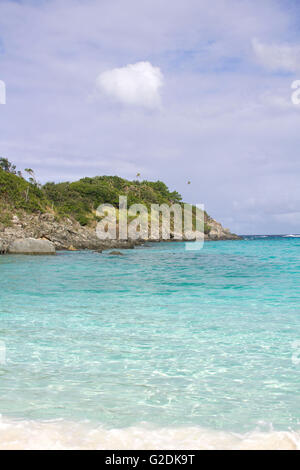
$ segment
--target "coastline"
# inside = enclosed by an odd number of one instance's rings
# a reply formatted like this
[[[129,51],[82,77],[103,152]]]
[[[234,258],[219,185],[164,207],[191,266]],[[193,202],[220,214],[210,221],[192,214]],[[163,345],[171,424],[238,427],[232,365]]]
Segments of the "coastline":
[[[279,431],[271,430],[267,432],[256,430],[241,434],[236,432],[222,431],[216,431],[195,426],[167,427],[158,428],[144,423],[142,425],[125,428],[119,428],[108,429],[100,425],[93,425],[88,422],[73,422],[61,420],[38,421],[26,420],[16,420],[0,417],[0,450],[146,450],[290,450],[300,450],[300,431]]]
[[[64,250],[92,250],[100,252],[103,250],[116,249],[131,249],[146,242],[153,243],[157,243],[161,241],[179,242],[185,240],[178,240],[174,239],[166,240],[100,240],[97,236],[95,228],[82,226],[76,221],[69,218],[58,220],[54,215],[49,213],[33,215],[23,213],[22,216],[13,215],[11,226],[6,227],[0,223],[0,254],[4,254],[8,252],[10,246],[14,241],[29,238],[46,240],[52,243],[57,251]],[[232,240],[240,240],[240,237],[232,233],[215,220],[210,218],[209,223],[211,227],[210,233],[205,235],[205,241]]]

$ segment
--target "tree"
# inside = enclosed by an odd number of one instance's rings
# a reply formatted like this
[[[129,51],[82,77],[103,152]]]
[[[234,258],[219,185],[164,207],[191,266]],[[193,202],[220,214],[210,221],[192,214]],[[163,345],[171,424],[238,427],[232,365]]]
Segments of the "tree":
[[[29,174],[30,177],[34,177],[34,172],[31,168],[27,168],[26,167],[25,172]]]
[[[0,157],[0,168],[4,171],[8,173],[16,174],[16,166],[11,163],[8,159],[2,157],[1,159]]]
[[[29,178],[29,182],[35,186],[40,187],[40,185],[37,181],[35,177],[34,171],[30,168],[26,168],[25,171],[30,176]]]

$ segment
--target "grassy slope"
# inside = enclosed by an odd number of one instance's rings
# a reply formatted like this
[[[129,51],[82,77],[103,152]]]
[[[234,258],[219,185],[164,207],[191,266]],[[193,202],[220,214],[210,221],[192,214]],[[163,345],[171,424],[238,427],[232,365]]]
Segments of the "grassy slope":
[[[128,206],[137,203],[145,204],[149,209],[152,204],[166,204],[181,203],[182,197],[175,191],[171,192],[163,182],[159,181],[154,182],[148,181],[131,181],[115,176],[97,176],[93,178],[83,178],[72,183],[48,183],[41,187],[27,181],[18,175],[4,171],[0,167],[0,224],[9,225],[13,214],[18,214],[24,211],[28,213],[41,213],[50,211],[58,217],[72,217],[82,225],[93,225],[97,219],[96,210],[100,204],[108,203],[118,207],[120,194],[127,196]],[[205,232],[209,233],[209,226],[205,223]]]
[[[144,204],[148,207],[153,203],[164,203],[181,202],[181,196],[176,192],[170,192],[165,184],[161,182],[135,181],[129,181],[116,176],[102,176],[91,178],[84,178],[78,181],[71,183],[62,183],[56,184],[52,183],[48,183],[43,187],[47,198],[53,202],[60,215],[66,215],[70,214],[83,225],[87,224],[96,217],[95,212],[98,206],[103,203],[109,203],[117,207],[119,202],[119,195],[126,195],[128,199],[128,206],[135,203],[140,203]]]
[[[151,204],[164,204],[181,203],[182,198],[176,191],[171,192],[163,182],[135,181],[126,180],[116,176],[102,176],[91,178],[84,178],[76,182],[52,183],[48,183],[42,187],[30,183],[19,176],[3,171],[0,167],[0,222],[8,224],[13,213],[23,210],[29,213],[45,212],[49,210],[59,216],[67,216],[75,219],[83,225],[92,225],[96,219],[96,208],[103,203],[109,203],[118,208],[119,195],[126,195],[128,200],[128,206],[137,203],[142,203],[149,208]]]
[[[8,225],[12,215],[12,213],[16,213],[21,210],[31,213],[38,212],[45,212],[50,204],[43,190],[34,185],[29,183],[25,180],[17,175],[5,172],[0,167],[0,222]]]

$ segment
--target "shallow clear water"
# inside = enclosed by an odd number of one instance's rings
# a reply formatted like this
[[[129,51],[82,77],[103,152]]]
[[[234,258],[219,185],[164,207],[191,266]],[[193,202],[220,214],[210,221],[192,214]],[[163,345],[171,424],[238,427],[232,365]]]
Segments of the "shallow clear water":
[[[200,251],[186,251],[184,243],[163,243],[126,251],[122,257],[86,252],[61,252],[55,257],[0,256],[0,340],[6,344],[6,363],[0,366],[0,413],[8,419],[38,420],[62,419],[68,422],[88,421],[108,429],[148,424],[158,428],[199,427],[207,429],[239,432],[278,430],[300,430],[300,344],[294,343],[300,340],[300,238],[250,238],[242,241],[210,242]]]

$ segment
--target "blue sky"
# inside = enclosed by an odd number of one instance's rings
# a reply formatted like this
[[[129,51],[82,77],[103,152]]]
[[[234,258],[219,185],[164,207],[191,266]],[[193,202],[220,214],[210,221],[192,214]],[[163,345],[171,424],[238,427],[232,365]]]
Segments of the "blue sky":
[[[187,202],[204,203],[208,213],[237,233],[300,233],[300,174],[299,143],[300,106],[291,103],[291,83],[300,78],[300,19],[298,2],[269,0],[191,0],[184,2],[177,0],[32,0],[14,1],[0,0],[0,79],[6,82],[8,104],[0,106],[0,154],[15,162],[19,168],[33,167],[40,181],[74,180],[86,175],[115,174],[131,179],[139,172],[146,179],[163,180],[173,189],[179,190]]]

